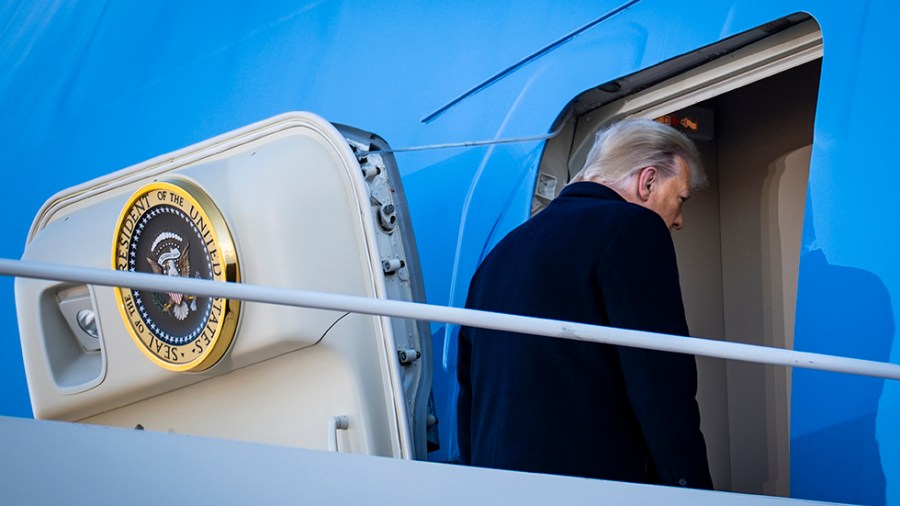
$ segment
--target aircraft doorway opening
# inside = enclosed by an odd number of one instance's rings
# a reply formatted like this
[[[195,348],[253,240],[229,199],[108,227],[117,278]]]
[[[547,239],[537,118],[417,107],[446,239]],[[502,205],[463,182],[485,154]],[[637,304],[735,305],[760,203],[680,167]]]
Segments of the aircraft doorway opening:
[[[532,212],[539,213],[581,167],[598,129],[625,117],[673,118],[695,141],[702,155],[710,183],[684,209],[685,229],[674,234],[688,321],[693,336],[792,349],[802,227],[821,62],[821,34],[815,21],[801,13],[582,93],[558,116],[565,122],[559,135],[547,143],[536,183]],[[699,401],[713,480],[718,490],[788,496],[790,491],[790,371],[784,368],[698,357]],[[729,58],[709,59],[727,53]]]

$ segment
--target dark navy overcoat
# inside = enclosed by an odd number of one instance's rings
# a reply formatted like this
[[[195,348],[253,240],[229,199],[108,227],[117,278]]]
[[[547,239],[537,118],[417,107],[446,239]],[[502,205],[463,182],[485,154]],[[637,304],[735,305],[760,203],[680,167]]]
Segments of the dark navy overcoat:
[[[694,356],[464,327],[460,330],[458,364],[460,391],[458,409],[459,443],[462,463],[478,466],[700,488],[712,488],[696,400],[697,376]],[[489,253],[472,280],[467,304],[469,308],[680,335],[688,335],[672,239],[663,219],[652,210],[625,201],[609,187],[590,182],[569,184],[545,210],[514,230]]]

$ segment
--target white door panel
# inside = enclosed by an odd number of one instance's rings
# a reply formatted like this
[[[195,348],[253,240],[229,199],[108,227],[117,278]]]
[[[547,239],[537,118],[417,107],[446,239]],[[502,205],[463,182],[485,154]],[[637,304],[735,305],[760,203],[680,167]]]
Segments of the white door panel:
[[[233,340],[202,344],[200,338],[214,333],[203,326],[183,335],[166,329],[158,339],[145,328],[178,329],[217,311],[217,300],[183,295],[123,291],[118,299],[116,289],[19,279],[15,289],[32,406],[37,417],[158,430],[326,449],[330,419],[346,415],[350,425],[337,436],[341,451],[408,457],[425,454],[412,446],[412,426],[426,416],[411,416],[430,386],[430,373],[421,365],[399,363],[398,351],[423,351],[417,325],[392,323],[389,319],[328,311],[232,301]],[[231,281],[371,297],[412,298],[411,291],[386,288],[401,279],[407,288],[418,275],[414,250],[399,240],[409,224],[384,226],[386,203],[393,218],[407,219],[401,191],[388,192],[396,201],[382,202],[384,191],[372,183],[399,185],[399,178],[388,182],[387,170],[369,167],[366,179],[357,159],[367,147],[351,144],[334,126],[311,114],[288,113],[64,191],[47,202],[35,221],[23,259],[99,267],[152,264],[170,274],[202,276],[196,265],[208,261],[214,271],[228,270]],[[156,218],[145,206],[162,214],[168,201],[149,198],[166,181],[188,188],[186,197],[198,205],[183,207],[183,219],[207,245],[189,242],[177,223]],[[212,355],[199,366],[183,363],[189,341]],[[208,219],[214,233],[205,235],[207,222],[193,216],[195,208],[221,214],[221,223]],[[100,336],[92,339],[82,331],[77,318],[96,320]],[[142,234],[147,239],[134,239],[130,264],[124,261],[128,247],[116,250],[118,240]],[[232,248],[234,260],[231,270],[218,267]],[[385,270],[384,260],[401,260],[399,271]],[[365,159],[363,166],[385,163],[381,154]],[[406,325],[399,346],[394,339],[400,325]],[[173,188],[167,198],[182,198]]]

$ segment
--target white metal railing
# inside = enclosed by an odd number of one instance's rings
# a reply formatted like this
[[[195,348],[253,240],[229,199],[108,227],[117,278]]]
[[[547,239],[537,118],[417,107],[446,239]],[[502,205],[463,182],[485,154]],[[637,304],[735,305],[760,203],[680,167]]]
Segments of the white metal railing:
[[[900,365],[896,364],[699,338],[692,338],[483,311],[418,303],[237,283],[232,283],[67,265],[5,259],[0,259],[0,275],[12,276],[165,292],[172,291],[210,297],[217,297],[272,304],[342,311],[375,315],[451,323],[475,327],[591,342],[603,343],[759,363],[846,373],[900,380]]]

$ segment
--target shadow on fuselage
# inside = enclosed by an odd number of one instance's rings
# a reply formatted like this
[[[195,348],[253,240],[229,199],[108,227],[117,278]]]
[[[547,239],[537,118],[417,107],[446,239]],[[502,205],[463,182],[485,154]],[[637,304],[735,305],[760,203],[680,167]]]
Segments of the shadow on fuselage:
[[[793,372],[791,434],[791,493],[792,497],[870,504],[885,504],[886,481],[876,434],[876,417],[884,383],[883,379],[795,368]],[[889,361],[895,325],[890,297],[883,281],[871,272],[857,268],[830,264],[823,251],[816,249],[802,253],[800,265],[800,280],[794,349],[878,361]]]

